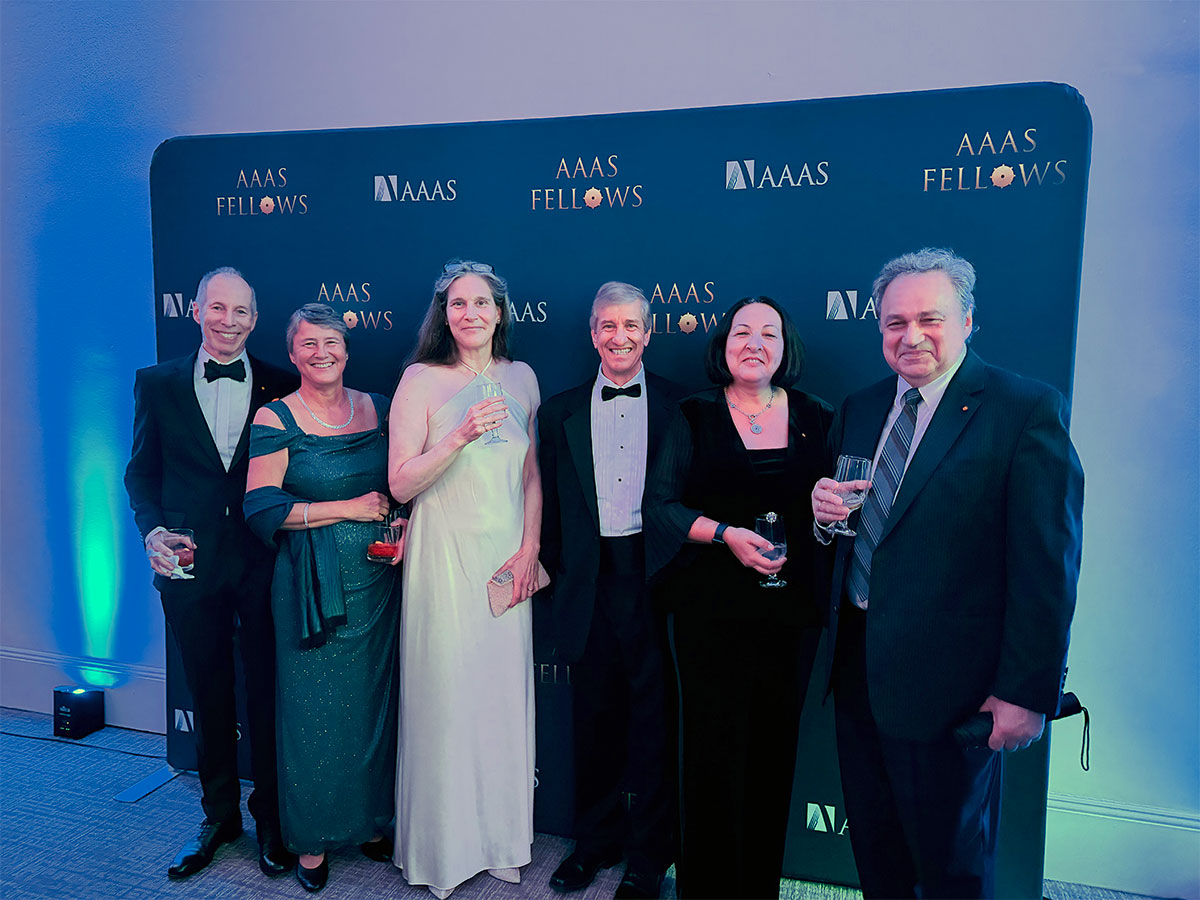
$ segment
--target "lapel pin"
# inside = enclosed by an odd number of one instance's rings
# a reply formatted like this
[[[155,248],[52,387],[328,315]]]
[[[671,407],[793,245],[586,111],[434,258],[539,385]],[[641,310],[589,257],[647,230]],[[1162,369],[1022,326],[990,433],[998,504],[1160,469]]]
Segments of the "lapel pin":
[[[962,411],[968,411],[968,406],[964,405],[962,408]]]

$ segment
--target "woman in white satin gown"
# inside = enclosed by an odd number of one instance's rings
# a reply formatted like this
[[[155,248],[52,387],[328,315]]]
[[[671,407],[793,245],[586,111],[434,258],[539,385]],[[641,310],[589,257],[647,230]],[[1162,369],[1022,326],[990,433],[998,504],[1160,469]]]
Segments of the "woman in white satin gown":
[[[540,392],[530,367],[506,357],[512,316],[505,281],[483,263],[453,261],[440,276],[415,349],[393,397],[390,419],[389,486],[398,501],[413,500],[404,567],[400,662],[400,713],[394,861],[411,885],[425,885],[440,899],[480,871],[512,883],[520,880],[519,867],[530,863],[533,837],[534,729],[531,611],[527,600],[535,590],[542,500],[532,427]],[[496,618],[489,607],[487,581],[504,570],[513,572],[512,607]],[[488,382],[500,385],[502,396],[484,400],[483,388]]]

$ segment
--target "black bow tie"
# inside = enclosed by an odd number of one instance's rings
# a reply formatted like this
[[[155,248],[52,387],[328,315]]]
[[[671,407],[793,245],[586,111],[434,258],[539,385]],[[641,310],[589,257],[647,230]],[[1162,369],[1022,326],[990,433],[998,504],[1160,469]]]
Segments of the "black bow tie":
[[[624,396],[636,398],[641,396],[641,384],[633,384],[629,386],[621,388],[617,388],[606,385],[602,386],[601,395],[602,401],[608,401],[618,396]]]
[[[212,359],[205,362],[204,373],[206,381],[210,383],[215,380],[222,378],[229,378],[243,383],[246,378],[246,372],[243,360],[238,359],[228,364],[221,364]]]

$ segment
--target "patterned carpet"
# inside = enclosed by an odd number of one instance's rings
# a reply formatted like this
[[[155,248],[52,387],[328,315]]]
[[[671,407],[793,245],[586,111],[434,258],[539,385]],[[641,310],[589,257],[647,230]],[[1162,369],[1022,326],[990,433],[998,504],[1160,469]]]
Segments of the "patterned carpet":
[[[168,882],[164,872],[180,845],[192,835],[201,818],[198,781],[191,774],[180,774],[135,803],[118,802],[114,796],[166,767],[164,736],[109,727],[79,741],[53,738],[50,715],[0,708],[0,896],[6,900],[242,900],[249,898],[300,898],[308,896],[292,876],[268,880],[257,869],[257,845],[251,832],[221,849],[211,867],[183,882]],[[370,898],[377,900],[429,900],[427,890],[408,886],[394,866],[370,861],[354,848],[331,854],[330,880],[320,895],[323,899]],[[455,900],[547,900],[561,897],[548,889],[547,880],[571,842],[554,836],[537,835],[531,865],[522,870],[522,885],[508,885],[482,873],[454,891]],[[860,892],[843,887],[784,880],[780,896],[786,900],[859,900]],[[1051,900],[1131,900],[1135,895],[1046,881],[1045,894]],[[621,868],[605,870],[588,890],[572,895],[572,900],[611,898],[620,879]],[[673,880],[668,880],[666,896],[674,896]]]

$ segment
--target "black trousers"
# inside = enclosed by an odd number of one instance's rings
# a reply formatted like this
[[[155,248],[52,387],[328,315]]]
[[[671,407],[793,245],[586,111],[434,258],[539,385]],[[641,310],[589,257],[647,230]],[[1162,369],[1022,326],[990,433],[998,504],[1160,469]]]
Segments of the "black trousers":
[[[866,674],[865,635],[866,614],[847,602],[841,610],[835,661],[834,685],[838,750],[850,838],[865,898],[983,898],[995,896],[995,853],[1000,811],[1001,755],[986,749],[963,750],[949,735],[932,741],[909,741],[881,734],[870,711]]]
[[[673,684],[666,681],[668,662],[664,623],[652,610],[645,584],[641,534],[601,540],[601,561],[595,607],[583,656],[572,668],[576,778],[576,823],[577,849],[603,855],[624,853],[632,869],[657,873],[665,871],[673,859],[674,767],[670,764],[668,726],[675,721]]]
[[[778,898],[796,760],[798,723],[821,629],[772,619],[716,619],[682,609],[674,614],[673,637],[681,704],[681,788],[682,856],[676,884],[680,898]]]
[[[227,584],[209,593],[162,594],[163,608],[181,656],[187,685],[193,697],[198,773],[202,789],[202,806],[207,819],[223,822],[241,822],[238,759],[238,737],[249,737],[254,788],[248,799],[248,808],[258,824],[279,832],[275,724],[275,640],[267,590],[251,592]],[[237,629],[245,680],[248,721],[239,727],[235,696],[234,638]]]

